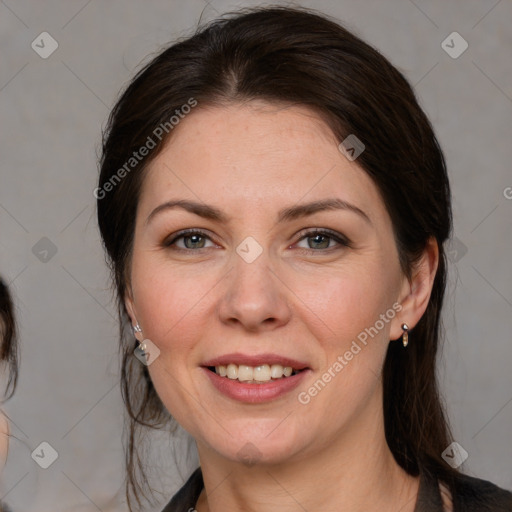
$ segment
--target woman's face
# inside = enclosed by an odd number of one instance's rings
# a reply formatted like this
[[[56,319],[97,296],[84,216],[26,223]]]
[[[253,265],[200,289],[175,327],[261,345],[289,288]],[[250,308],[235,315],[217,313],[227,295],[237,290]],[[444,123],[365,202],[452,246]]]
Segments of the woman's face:
[[[210,450],[227,459],[276,463],[300,458],[331,445],[348,432],[363,431],[369,424],[382,428],[380,374],[389,340],[399,338],[404,319],[400,304],[410,286],[401,272],[390,219],[377,188],[365,172],[341,153],[330,128],[306,107],[279,107],[257,101],[246,104],[196,109],[174,128],[171,140],[149,167],[138,204],[128,305],[133,322],[139,322],[144,337],[158,347],[160,354],[148,367],[155,387],[166,408],[196,440],[201,451]],[[220,376],[207,367],[224,365],[230,376]],[[301,372],[268,381],[270,375],[282,376],[287,366]],[[195,203],[193,209],[169,205],[177,200]],[[329,201],[336,207],[304,206]],[[179,235],[185,228],[196,233]]]

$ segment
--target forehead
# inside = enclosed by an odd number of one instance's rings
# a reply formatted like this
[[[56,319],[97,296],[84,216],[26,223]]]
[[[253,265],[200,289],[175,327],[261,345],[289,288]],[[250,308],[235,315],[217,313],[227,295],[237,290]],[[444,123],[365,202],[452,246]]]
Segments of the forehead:
[[[258,101],[246,103],[221,106],[197,107],[176,126],[163,149],[150,165],[145,176],[141,200],[142,209],[170,199],[187,197],[211,202],[217,198],[221,207],[228,204],[239,209],[255,207],[297,203],[302,199],[313,200],[336,196],[355,203],[376,218],[387,214],[375,184],[369,176],[357,165],[357,161],[349,161],[338,149],[338,142],[330,128],[322,118],[307,107],[276,105]]]
[[[262,159],[261,164],[284,167],[295,162],[311,165],[316,161],[320,165],[327,156],[325,152],[326,147],[336,145],[335,137],[328,126],[314,112],[303,106],[291,106],[270,104],[260,101],[216,106],[198,107],[176,127],[159,158],[165,158],[165,152],[172,152],[174,156],[193,156],[216,166],[230,164],[257,170],[255,159]],[[201,153],[194,153],[197,149],[201,149]]]

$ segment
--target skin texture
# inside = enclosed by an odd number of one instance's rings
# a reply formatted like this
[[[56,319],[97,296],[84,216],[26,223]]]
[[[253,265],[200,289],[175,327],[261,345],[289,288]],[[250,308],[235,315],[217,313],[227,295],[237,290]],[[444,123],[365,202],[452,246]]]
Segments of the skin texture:
[[[279,106],[256,101],[243,104],[198,108],[174,129],[170,140],[148,169],[138,206],[127,307],[133,323],[140,323],[144,338],[154,342],[161,354],[148,368],[156,389],[167,409],[196,440],[206,489],[196,507],[198,511],[273,510],[346,510],[413,511],[419,482],[398,468],[385,441],[382,405],[381,371],[388,343],[401,337],[403,321],[411,328],[410,339],[414,344],[414,327],[427,307],[438,259],[436,242],[430,243],[410,282],[401,272],[390,219],[377,189],[368,175],[341,153],[329,127],[308,108]],[[306,362],[311,370],[299,388],[268,403],[244,404],[221,395],[211,384],[200,365],[207,360],[233,351],[251,355],[271,352]],[[308,389],[350,347],[352,342],[398,302],[402,308],[306,406],[298,401],[297,394]],[[369,219],[348,210],[326,210],[278,224],[277,215],[281,209],[328,198],[339,198],[361,209]],[[164,210],[145,221],[157,206],[174,199],[187,199],[215,206],[231,219],[225,223],[206,219],[179,208]],[[254,262],[246,263],[235,250],[248,235],[254,238],[264,251]],[[330,229],[350,240],[349,247],[328,238],[303,237],[311,228]],[[174,233],[187,228],[202,229],[210,238],[180,239],[166,248]],[[250,441],[257,449],[257,463],[251,466],[241,463],[240,451]]]

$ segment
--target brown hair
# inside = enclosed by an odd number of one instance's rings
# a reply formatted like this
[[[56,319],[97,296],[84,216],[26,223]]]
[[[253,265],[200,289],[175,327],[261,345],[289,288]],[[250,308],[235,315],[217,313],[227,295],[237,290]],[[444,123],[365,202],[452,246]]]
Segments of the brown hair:
[[[5,395],[4,401],[12,397],[16,387],[18,378],[18,359],[17,332],[16,324],[14,314],[14,307],[10,293],[8,288],[0,278],[0,361],[7,364],[9,369],[7,382],[5,390]]]
[[[214,21],[190,37],[165,49],[136,75],[113,108],[104,135],[97,203],[99,226],[116,286],[121,325],[122,383],[123,396],[129,416],[129,437],[126,454],[128,476],[127,495],[133,490],[139,504],[147,481],[137,444],[141,426],[163,427],[171,419],[157,395],[145,367],[131,356],[136,343],[126,329],[128,319],[123,301],[129,280],[131,254],[139,193],[145,169],[173,133],[170,129],[146,157],[105,192],[104,186],[111,181],[135,151],[144,145],[157,127],[166,122],[193,97],[200,105],[218,105],[255,99],[308,106],[325,119],[340,142],[353,133],[367,146],[356,162],[376,183],[391,218],[402,270],[408,276],[432,236],[439,246],[439,264],[427,310],[411,334],[412,341],[406,351],[397,343],[389,343],[383,374],[385,429],[388,444],[398,463],[410,474],[417,475],[423,459],[432,462],[447,481],[452,473],[440,457],[449,442],[449,431],[438,392],[436,376],[436,356],[440,334],[440,315],[445,288],[446,262],[443,246],[451,231],[450,189],[443,155],[430,123],[417,101],[410,85],[401,73],[375,49],[335,22],[310,10],[282,7],[244,10]]]

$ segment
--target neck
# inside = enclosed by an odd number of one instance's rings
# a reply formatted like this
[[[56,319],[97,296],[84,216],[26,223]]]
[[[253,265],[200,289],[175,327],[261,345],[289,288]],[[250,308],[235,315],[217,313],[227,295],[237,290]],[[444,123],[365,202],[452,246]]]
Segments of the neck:
[[[396,462],[385,440],[382,407],[369,407],[367,413],[362,415],[324,446],[300,458],[293,457],[280,464],[247,466],[239,462],[225,459],[204,445],[197,443],[205,487],[196,506],[197,512],[233,512],[241,510],[249,512],[265,512],[278,509],[284,512],[302,510],[321,510],[341,512],[367,512],[375,510],[381,512],[414,512],[420,478],[409,476]]]

